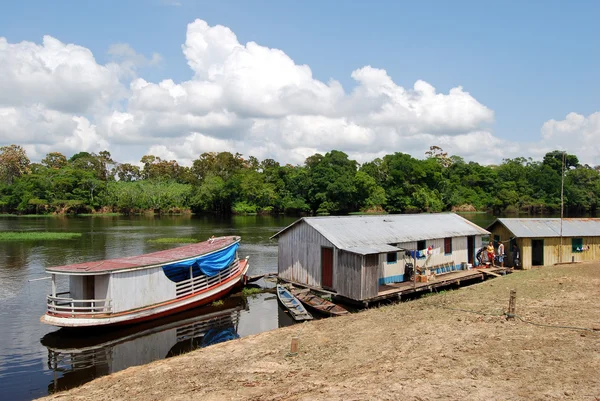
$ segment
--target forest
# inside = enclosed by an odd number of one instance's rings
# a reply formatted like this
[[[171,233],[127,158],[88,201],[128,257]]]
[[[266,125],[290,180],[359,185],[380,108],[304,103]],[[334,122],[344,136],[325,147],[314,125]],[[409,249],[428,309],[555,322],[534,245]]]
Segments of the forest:
[[[557,150],[547,153],[541,162],[523,158],[505,159],[500,165],[483,165],[455,156],[450,156],[437,146],[432,146],[421,160],[399,151],[360,165],[343,152],[336,150],[308,157],[302,165],[282,165],[271,159],[262,160],[228,152],[201,154],[189,167],[151,155],[142,156],[139,165],[115,162],[107,150],[96,153],[80,152],[69,157],[57,152],[48,153],[39,163],[32,163],[21,145],[0,146],[0,209],[4,214],[161,213],[204,213],[235,214],[274,213],[299,214],[345,214],[359,212],[413,213],[451,211],[491,211],[495,213],[555,213],[560,211],[562,186],[564,195],[564,208],[569,213],[595,213],[600,200],[600,168],[580,164],[577,156]]]

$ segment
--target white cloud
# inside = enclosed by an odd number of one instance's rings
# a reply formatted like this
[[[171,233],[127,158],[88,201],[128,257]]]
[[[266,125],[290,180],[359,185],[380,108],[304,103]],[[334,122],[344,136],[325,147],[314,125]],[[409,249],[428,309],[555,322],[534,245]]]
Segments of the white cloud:
[[[566,116],[564,120],[557,121],[552,119],[544,123],[542,127],[542,145],[539,150],[542,155],[550,151],[558,149],[565,150],[578,156],[580,163],[586,163],[592,165],[600,165],[600,148],[599,144],[600,136],[600,112],[593,113],[586,117],[583,115],[572,112]]]
[[[497,162],[517,148],[505,144],[490,132],[495,114],[461,87],[455,87],[447,93],[440,93],[429,83],[419,79],[410,89],[397,85],[385,70],[366,66],[350,72],[357,85],[347,93],[339,82],[333,79],[326,83],[314,78],[310,66],[297,64],[281,50],[265,47],[253,42],[242,44],[229,28],[196,20],[188,25],[186,39],[182,49],[194,76],[189,81],[177,82],[167,79],[155,84],[137,76],[138,67],[161,63],[160,55],[144,57],[127,44],[114,44],[108,51],[115,61],[104,65],[98,64],[88,49],[45,36],[41,45],[28,42],[10,44],[0,37],[0,141],[4,143],[26,143],[36,154],[32,159],[43,157],[42,151],[110,150],[117,161],[138,160],[144,154],[151,154],[189,164],[202,153],[208,151],[227,151],[275,159],[283,163],[302,163],[307,156],[336,149],[344,151],[361,162],[394,152],[405,152],[421,158],[431,145],[443,146],[449,153],[488,163]]]
[[[44,36],[41,46],[30,42],[9,44],[6,38],[0,36],[0,106],[25,107],[38,104],[54,110],[70,113],[84,113],[97,112],[109,105],[123,92],[117,75],[111,68],[97,64],[90,49],[71,44],[65,44],[50,36]]]

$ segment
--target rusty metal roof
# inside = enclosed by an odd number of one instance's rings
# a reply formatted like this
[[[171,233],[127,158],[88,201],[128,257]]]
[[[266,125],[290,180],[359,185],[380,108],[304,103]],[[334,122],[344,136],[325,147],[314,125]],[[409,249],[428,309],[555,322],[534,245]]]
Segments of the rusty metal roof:
[[[107,260],[94,261],[68,265],[46,268],[47,273],[77,274],[82,275],[93,275],[102,274],[115,271],[150,267],[178,262],[193,258],[220,250],[240,241],[240,237],[233,236],[210,239],[206,241],[156,252]]]
[[[392,245],[401,243],[452,237],[457,237],[475,235],[487,235],[489,232],[473,223],[453,213],[441,213],[437,214],[385,215],[308,217],[298,220],[276,234],[271,238],[276,238],[297,224],[304,222],[310,225],[318,231],[338,248],[350,250],[354,247],[358,250],[351,252],[364,254],[371,253],[370,250],[376,250],[385,244]]]
[[[515,237],[526,238],[537,238],[560,237],[561,233],[561,218],[498,218],[495,222],[488,226],[488,230],[495,224],[499,223],[504,225]],[[596,218],[564,218],[562,222],[562,237],[579,237],[600,236],[600,219]]]

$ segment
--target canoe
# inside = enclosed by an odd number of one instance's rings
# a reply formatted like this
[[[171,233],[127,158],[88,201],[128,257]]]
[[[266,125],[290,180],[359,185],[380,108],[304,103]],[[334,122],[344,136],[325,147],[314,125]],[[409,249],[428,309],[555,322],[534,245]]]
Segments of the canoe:
[[[293,293],[296,297],[299,300],[305,305],[312,309],[329,316],[340,316],[345,315],[351,313],[341,306],[327,300],[321,297],[306,290],[294,290]]]
[[[277,296],[282,305],[287,309],[294,320],[299,321],[305,320],[309,320],[313,319],[312,315],[308,312],[299,300],[285,287],[281,285],[277,285]]]

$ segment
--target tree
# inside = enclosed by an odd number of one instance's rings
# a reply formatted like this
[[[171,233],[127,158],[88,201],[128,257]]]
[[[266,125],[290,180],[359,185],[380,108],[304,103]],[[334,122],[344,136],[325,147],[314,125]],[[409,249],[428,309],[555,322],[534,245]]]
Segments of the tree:
[[[564,159],[564,169],[565,171],[578,166],[579,162],[577,156],[569,154],[563,151],[555,150],[546,154],[543,159],[542,164],[549,167],[555,171],[560,175],[562,175],[563,167],[563,157]]]
[[[41,164],[48,168],[57,170],[62,168],[66,166],[68,162],[66,156],[59,152],[51,152],[46,155],[46,157],[41,160]]]
[[[115,168],[116,174],[120,181],[127,182],[138,181],[141,177],[141,172],[139,167],[128,163],[124,163],[122,164],[118,164]]]
[[[0,147],[0,179],[4,182],[10,185],[17,178],[29,172],[30,161],[26,154],[25,150],[20,145],[12,145]]]

